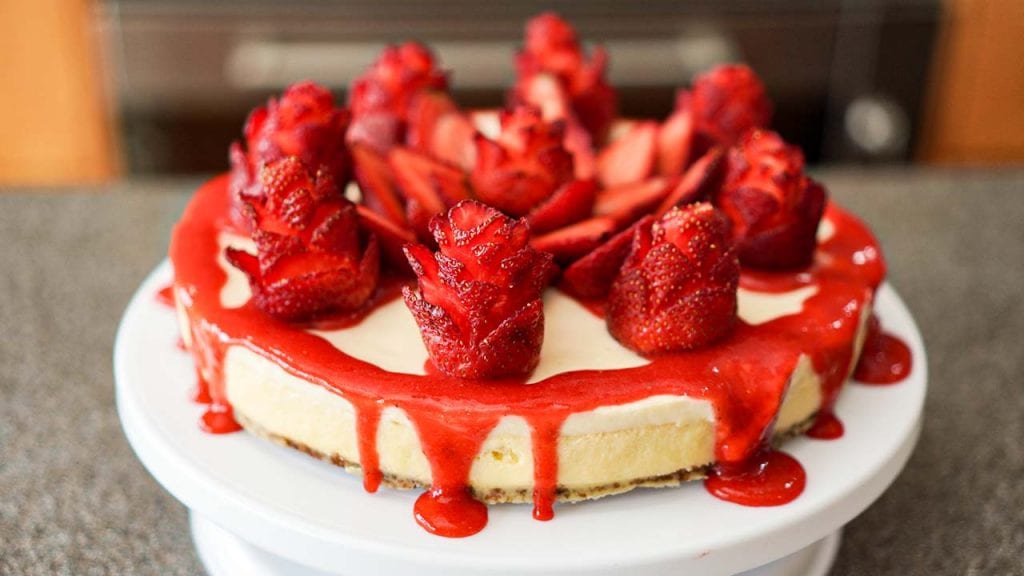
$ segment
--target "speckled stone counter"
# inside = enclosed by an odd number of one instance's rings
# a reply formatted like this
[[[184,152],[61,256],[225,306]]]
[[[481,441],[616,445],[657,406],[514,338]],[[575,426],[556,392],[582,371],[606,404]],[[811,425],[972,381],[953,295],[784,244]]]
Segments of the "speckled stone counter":
[[[202,574],[188,531],[186,511],[144,471],[125,440],[115,411],[111,357],[115,328],[134,289],[165,254],[169,230],[199,180],[130,181],[98,190],[0,191],[0,444],[0,575]],[[819,173],[835,198],[868,221],[882,241],[890,267],[890,279],[914,313],[929,351],[930,386],[922,438],[904,473],[879,501],[847,527],[834,575],[1024,575],[1024,303],[1024,171],[842,170]]]

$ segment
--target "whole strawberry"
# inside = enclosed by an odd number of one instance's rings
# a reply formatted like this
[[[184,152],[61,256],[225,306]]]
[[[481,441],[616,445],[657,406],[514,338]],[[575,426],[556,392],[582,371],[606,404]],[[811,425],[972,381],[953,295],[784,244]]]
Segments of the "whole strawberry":
[[[822,186],[805,175],[803,154],[797,147],[788,145],[775,132],[758,130],[748,133],[728,154],[727,170],[724,182],[713,201],[732,221],[734,237],[739,245],[740,258],[744,265],[761,268],[780,269],[803,267],[811,263],[816,245],[816,233],[826,202],[826,193]]]
[[[264,165],[289,156],[295,156],[313,170],[324,169],[337,182],[343,185],[348,177],[349,161],[345,146],[345,136],[349,121],[348,110],[335,106],[334,97],[328,89],[311,82],[301,82],[288,87],[279,100],[271,98],[265,107],[255,108],[248,117],[244,130],[245,148],[237,140],[230,147],[231,177],[230,186],[236,209],[236,215],[241,215],[242,199],[260,202],[265,194],[259,185],[258,175]]]
[[[438,68],[433,55],[429,49],[415,42],[409,42],[387,47],[365,73],[354,81],[349,96],[349,104],[354,118],[348,136],[349,141],[364,143],[380,153],[386,153],[393,145],[403,142],[411,104],[417,95],[424,91],[435,90],[446,91],[448,82],[446,74]]]
[[[227,260],[247,274],[256,306],[274,317],[291,321],[305,320],[330,312],[354,310],[363,305],[376,288],[379,271],[379,250],[375,236],[361,237],[355,206],[340,194],[331,175],[322,169],[313,177],[298,158],[290,156],[266,165],[261,171],[260,182],[265,194],[263,203],[245,203],[245,211],[251,220],[252,236],[259,252],[255,255],[232,248],[227,249]]]
[[[718,66],[696,77],[689,92],[681,92],[677,100],[677,110],[689,108],[692,112],[696,131],[704,140],[702,148],[706,149],[716,145],[727,146],[733,145],[747,132],[753,129],[768,127],[772,113],[772,104],[768,97],[763,83],[753,70],[742,63]]]
[[[404,298],[416,321],[433,364],[442,372],[454,377],[488,379],[522,376],[533,370],[539,361],[544,322],[541,295],[555,270],[550,255],[533,249],[528,245],[529,227],[525,221],[512,219],[494,209],[475,201],[463,201],[431,221],[430,228],[440,249],[436,252],[419,243],[405,246],[406,255],[418,281],[418,291],[406,287],[403,291]]]
[[[595,48],[588,60],[573,28],[556,14],[548,12],[534,18],[527,23],[524,47],[516,57],[517,85],[513,93],[513,100],[539,105],[533,98],[531,83],[537,75],[550,75],[557,79],[570,99],[574,115],[598,144],[604,141],[617,112],[617,95],[607,82],[605,76],[608,61],[607,54],[602,47]]]
[[[688,350],[707,345],[722,338],[732,330],[736,321],[739,263],[729,237],[729,221],[709,203],[695,203],[682,208],[673,208],[652,225],[638,227],[628,256],[608,295],[606,318],[610,333],[623,345],[645,356]]]

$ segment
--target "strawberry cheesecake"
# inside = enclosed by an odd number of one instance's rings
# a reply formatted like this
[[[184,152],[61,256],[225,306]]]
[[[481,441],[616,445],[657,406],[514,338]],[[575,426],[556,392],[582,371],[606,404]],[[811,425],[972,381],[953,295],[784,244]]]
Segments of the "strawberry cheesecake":
[[[487,503],[532,502],[537,519],[551,519],[554,504],[703,478],[712,495],[745,505],[781,505],[799,496],[805,480],[801,464],[779,449],[782,439],[805,431],[822,439],[843,433],[831,410],[866,341],[881,341],[869,311],[885,270],[879,246],[865,225],[827,199],[825,189],[805,174],[802,152],[768,129],[772,107],[759,78],[742,64],[716,67],[679,92],[674,112],[663,121],[617,121],[615,92],[604,79],[608,56],[599,48],[586,53],[570,26],[551,13],[529,21],[507,110],[463,112],[447,93],[448,78],[427,48],[413,42],[390,48],[352,85],[346,107],[316,83],[299,83],[250,114],[242,142],[230,149],[231,172],[200,187],[174,230],[170,252],[175,274],[173,292],[184,342],[195,360],[200,383],[195,400],[208,405],[201,425],[212,434],[241,430],[298,449],[362,476],[364,487],[424,488],[413,514],[425,529],[444,536],[468,536],[486,525]]]

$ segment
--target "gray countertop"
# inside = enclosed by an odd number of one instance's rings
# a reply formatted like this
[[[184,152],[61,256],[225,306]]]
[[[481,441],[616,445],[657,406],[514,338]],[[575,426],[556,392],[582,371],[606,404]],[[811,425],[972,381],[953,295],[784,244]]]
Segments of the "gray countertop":
[[[0,574],[202,574],[188,532],[185,509],[160,488],[136,460],[121,431],[114,405],[111,353],[116,326],[133,290],[165,254],[169,230],[198,180],[131,181],[107,188],[65,192],[0,193],[0,454]],[[912,171],[894,170],[830,170],[819,174],[835,198],[868,221],[881,239],[890,267],[890,280],[911,308],[922,331],[929,354],[930,384],[923,435],[905,471],[882,498],[847,527],[834,575],[897,574],[903,575],[1024,574],[1024,305],[1020,304],[1024,275],[1024,171]]]

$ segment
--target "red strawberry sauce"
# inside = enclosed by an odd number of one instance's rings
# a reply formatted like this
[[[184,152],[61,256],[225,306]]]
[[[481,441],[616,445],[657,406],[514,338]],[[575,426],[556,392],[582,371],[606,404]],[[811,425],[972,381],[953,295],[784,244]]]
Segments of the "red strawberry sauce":
[[[852,367],[853,343],[861,313],[886,273],[876,241],[861,222],[832,204],[826,211],[837,232],[819,246],[814,265],[799,273],[743,273],[740,285],[753,290],[779,292],[814,283],[820,289],[805,302],[803,312],[756,325],[740,323],[730,336],[711,346],[690,352],[655,357],[648,365],[621,370],[581,371],[559,374],[527,386],[520,382],[462,380],[432,372],[425,376],[392,373],[344,354],[321,337],[263,314],[250,303],[236,309],[223,308],[218,297],[227,275],[217,264],[219,232],[229,227],[230,207],[226,177],[218,177],[200,188],[174,231],[170,253],[175,270],[176,295],[191,318],[192,354],[207,384],[210,406],[203,425],[217,433],[235,429],[223,382],[223,357],[230,346],[245,346],[293,374],[344,396],[356,408],[359,451],[367,490],[375,491],[381,479],[374,434],[384,405],[403,409],[416,429],[432,472],[432,486],[415,505],[415,519],[430,532],[449,537],[470,536],[486,525],[487,508],[472,498],[467,490],[473,460],[492,429],[506,415],[522,416],[532,428],[535,488],[533,493],[535,519],[551,519],[557,490],[559,430],[568,416],[603,406],[629,403],[658,394],[685,395],[710,401],[716,416],[715,455],[719,464],[709,473],[706,488],[717,497],[746,505],[780,505],[800,495],[805,479],[800,463],[780,452],[763,449],[798,358],[806,354],[824,380],[825,401],[819,422],[832,417],[831,407]]]

